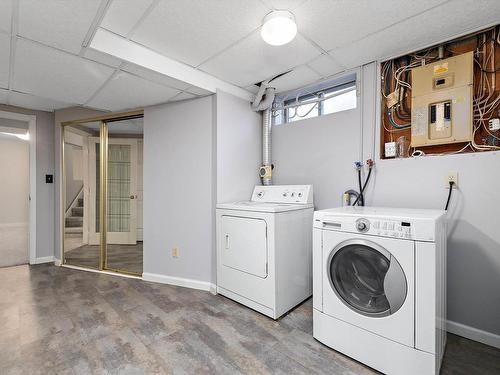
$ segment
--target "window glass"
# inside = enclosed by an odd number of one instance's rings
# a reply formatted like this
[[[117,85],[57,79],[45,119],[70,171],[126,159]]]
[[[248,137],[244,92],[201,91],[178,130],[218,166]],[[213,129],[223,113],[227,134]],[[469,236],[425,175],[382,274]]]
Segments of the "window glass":
[[[294,122],[301,120],[351,109],[356,108],[357,104],[356,86],[354,81],[349,83],[305,95],[301,97],[291,99],[276,103],[273,112],[273,124],[277,125]]]

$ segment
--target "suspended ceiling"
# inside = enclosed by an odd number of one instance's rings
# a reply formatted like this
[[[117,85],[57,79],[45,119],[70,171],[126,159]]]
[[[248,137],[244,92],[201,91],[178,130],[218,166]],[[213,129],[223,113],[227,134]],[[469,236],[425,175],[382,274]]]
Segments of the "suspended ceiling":
[[[78,105],[111,111],[115,111],[192,98],[210,93],[183,82],[85,47],[90,41],[97,27],[101,27],[170,58],[252,92],[256,91],[256,83],[292,69],[292,71],[273,82],[279,91],[285,91],[318,81],[348,69],[379,59],[408,52],[496,22],[500,19],[500,2],[496,0],[195,0],[43,0],[1,0],[0,19],[0,102],[34,109],[51,110]],[[290,9],[295,15],[300,32],[292,43],[279,47],[267,46],[260,37],[259,30],[263,17],[273,9]]]

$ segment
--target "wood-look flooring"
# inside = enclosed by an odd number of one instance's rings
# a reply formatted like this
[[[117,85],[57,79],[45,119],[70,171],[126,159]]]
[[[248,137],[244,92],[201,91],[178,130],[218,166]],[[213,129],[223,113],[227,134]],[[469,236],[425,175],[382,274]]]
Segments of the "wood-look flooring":
[[[50,265],[11,267],[0,269],[0,374],[259,374],[341,374],[345,375],[376,374],[373,370],[321,344],[312,337],[312,303],[309,299],[277,322],[226,298],[201,291],[147,282],[141,280],[88,272]],[[450,334],[441,374],[486,375],[500,374],[500,350]]]

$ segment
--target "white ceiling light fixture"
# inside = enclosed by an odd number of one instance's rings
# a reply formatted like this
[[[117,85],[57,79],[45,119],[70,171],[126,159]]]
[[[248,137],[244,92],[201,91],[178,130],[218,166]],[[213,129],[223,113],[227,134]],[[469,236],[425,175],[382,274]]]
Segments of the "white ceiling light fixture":
[[[297,26],[294,15],[290,12],[286,10],[276,10],[266,15],[263,21],[261,32],[261,36],[266,43],[275,46],[280,46],[291,42],[295,37],[297,33]]]

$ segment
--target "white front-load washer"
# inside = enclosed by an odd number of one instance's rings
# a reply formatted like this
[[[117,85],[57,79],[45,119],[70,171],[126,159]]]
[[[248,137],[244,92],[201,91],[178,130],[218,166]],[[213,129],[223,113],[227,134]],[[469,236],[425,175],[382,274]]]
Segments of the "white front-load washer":
[[[276,319],[312,295],[312,238],[311,225],[313,217],[313,194],[311,185],[282,185],[280,186],[256,186],[250,201],[217,204],[217,292],[266,315]]]
[[[314,213],[313,247],[313,333],[315,338],[329,346],[387,374],[417,374],[421,375],[438,373],[445,345],[445,299],[446,275],[445,271],[446,237],[445,212],[433,210],[399,209],[365,207],[346,207],[319,211]]]

